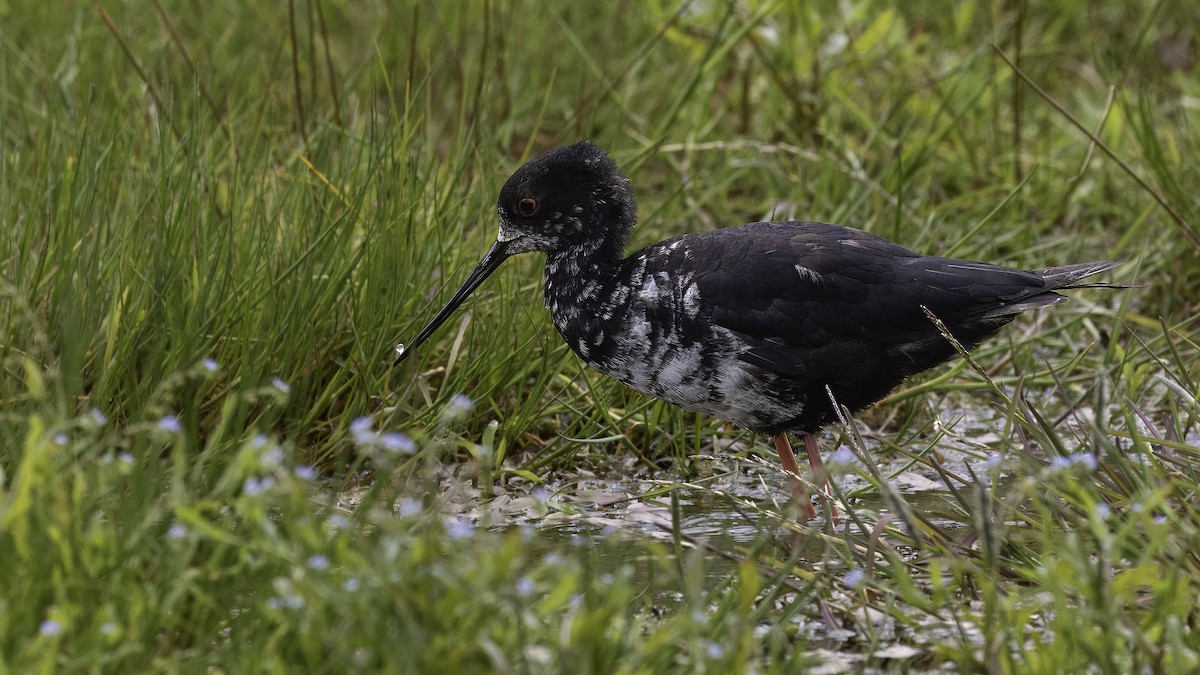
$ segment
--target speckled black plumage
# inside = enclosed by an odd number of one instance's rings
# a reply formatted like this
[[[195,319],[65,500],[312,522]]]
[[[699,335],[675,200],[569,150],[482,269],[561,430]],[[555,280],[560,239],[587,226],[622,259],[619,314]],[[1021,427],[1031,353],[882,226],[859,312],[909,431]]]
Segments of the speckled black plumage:
[[[628,182],[610,158],[595,145],[585,142],[547,152],[519,169],[504,186],[498,203],[499,239],[459,291],[399,358],[413,351],[502,261],[519,252],[545,252],[545,302],[562,337],[587,364],[641,392],[763,433],[814,432],[835,418],[826,385],[841,404],[855,411],[876,402],[907,377],[950,358],[956,352],[921,309],[927,306],[965,347],[972,348],[1026,310],[1065,301],[1056,290],[1076,287],[1079,281],[1117,265],[1105,262],[1023,271],[976,262],[919,255],[889,241],[855,229],[810,222],[761,222],[669,239],[623,257],[623,249],[636,217],[636,203]]]

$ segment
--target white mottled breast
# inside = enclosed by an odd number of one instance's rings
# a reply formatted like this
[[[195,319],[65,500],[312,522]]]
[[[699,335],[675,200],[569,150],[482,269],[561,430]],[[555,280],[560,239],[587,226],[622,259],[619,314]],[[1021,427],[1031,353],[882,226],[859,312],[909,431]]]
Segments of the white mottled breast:
[[[622,317],[620,327],[610,331],[612,347],[606,354],[584,359],[595,369],[614,378],[640,393],[665,400],[688,410],[727,420],[746,428],[761,428],[798,415],[801,405],[784,406],[772,392],[777,376],[742,361],[738,355],[745,347],[737,335],[719,326],[714,326],[700,315],[704,300],[697,285],[682,277],[670,277],[661,273],[645,276],[624,304],[608,304],[601,311],[601,315]]]

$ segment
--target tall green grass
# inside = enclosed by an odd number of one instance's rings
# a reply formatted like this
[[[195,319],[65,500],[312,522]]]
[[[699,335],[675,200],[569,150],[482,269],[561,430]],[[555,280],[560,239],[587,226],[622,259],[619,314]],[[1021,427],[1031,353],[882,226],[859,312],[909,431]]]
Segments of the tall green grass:
[[[1198,348],[1200,92],[1194,70],[1196,10],[1189,2],[919,3],[448,3],[305,1],[195,5],[112,2],[0,7],[0,463],[0,659],[12,671],[248,670],[625,672],[761,670],[787,673],[818,660],[805,645],[831,620],[855,631],[842,658],[869,659],[883,645],[916,645],[915,664],[1001,672],[1182,672],[1196,667],[1197,541]],[[541,307],[538,259],[512,261],[410,363],[390,366],[393,343],[410,338],[441,304],[494,237],[494,197],[506,176],[533,153],[587,137],[606,147],[631,177],[641,204],[636,243],[763,218],[802,218],[856,225],[923,251],[1032,267],[1107,258],[1127,261],[1111,278],[1135,289],[1074,293],[1073,302],[1023,319],[973,356],[979,368],[957,364],[915,381],[823,442],[854,447],[866,490],[854,494],[846,529],[827,535],[720,489],[726,463],[691,460],[732,442],[771,458],[749,435],[638,396],[584,368],[560,342]],[[519,500],[529,518],[569,509],[570,482],[580,468],[609,473],[614,466],[667,481],[644,499],[666,507],[669,543],[610,535],[576,547],[541,531],[472,518],[479,494]],[[708,492],[763,532],[754,545],[693,540],[674,504]],[[964,466],[940,463],[940,447],[959,432],[939,414],[949,404],[992,410],[988,443]],[[947,486],[941,507],[916,510],[888,475],[901,457]],[[532,482],[565,477],[567,495],[525,496]],[[615,564],[606,550],[635,551]]]

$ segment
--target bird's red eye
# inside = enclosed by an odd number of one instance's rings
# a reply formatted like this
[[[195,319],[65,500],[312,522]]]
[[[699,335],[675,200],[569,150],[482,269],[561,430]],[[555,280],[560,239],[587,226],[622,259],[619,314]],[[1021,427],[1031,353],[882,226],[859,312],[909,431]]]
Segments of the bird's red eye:
[[[519,214],[526,217],[532,216],[537,212],[540,206],[539,202],[535,199],[531,197],[525,197],[518,200],[516,204],[516,209]]]

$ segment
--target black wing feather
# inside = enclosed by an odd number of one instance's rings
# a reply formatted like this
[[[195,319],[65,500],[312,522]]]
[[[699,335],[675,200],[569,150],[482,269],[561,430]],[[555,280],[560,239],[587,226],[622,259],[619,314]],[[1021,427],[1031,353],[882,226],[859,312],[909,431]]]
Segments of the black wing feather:
[[[954,351],[921,310],[926,306],[969,348],[1027,309],[1063,300],[1037,272],[1014,270],[984,263],[920,255],[891,242],[859,230],[818,223],[756,223],[681,238],[679,247],[687,251],[707,319],[745,337],[749,346],[742,357],[747,363],[785,375],[798,376],[837,371],[841,379],[867,378],[883,360],[904,356],[912,363],[907,372],[917,372],[949,357]]]

